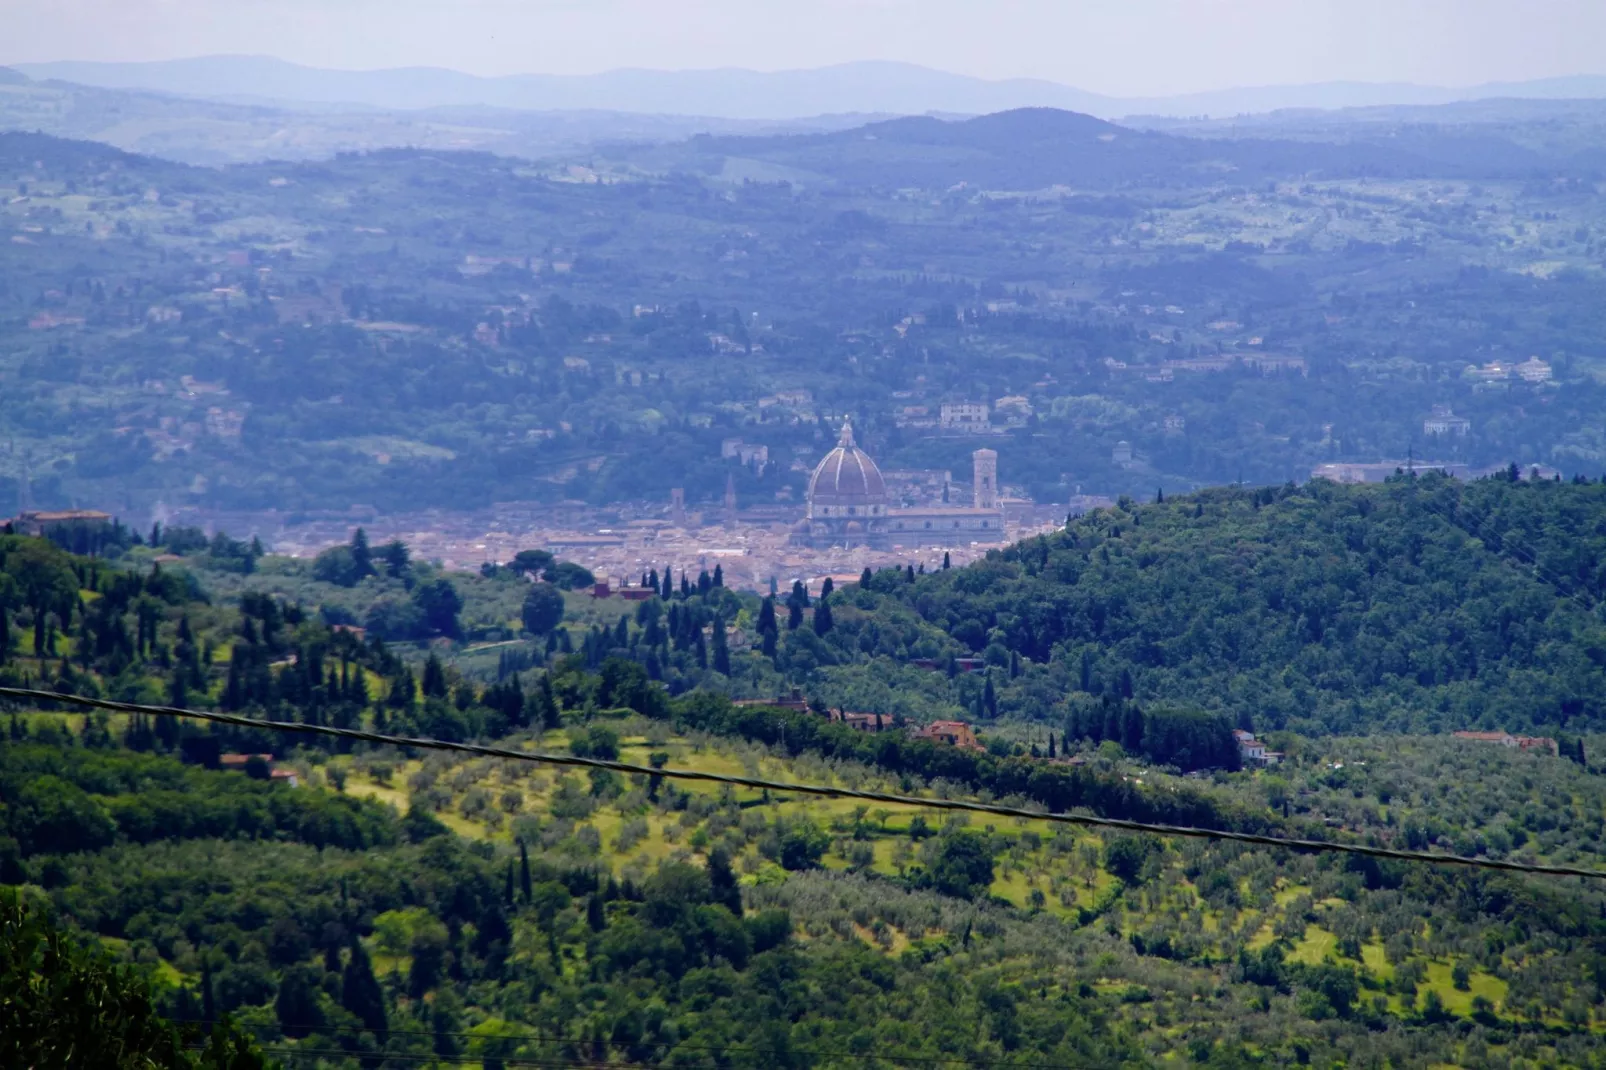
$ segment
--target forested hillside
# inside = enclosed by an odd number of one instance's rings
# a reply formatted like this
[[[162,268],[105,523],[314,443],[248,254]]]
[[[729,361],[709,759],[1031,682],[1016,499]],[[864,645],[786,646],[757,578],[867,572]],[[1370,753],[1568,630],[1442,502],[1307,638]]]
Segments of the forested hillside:
[[[1431,474],[1365,488],[1322,483],[1255,490],[1222,489],[1150,504],[1123,503],[1071,522],[1063,532],[1013,546],[972,567],[911,578],[891,571],[872,578],[873,595],[849,594],[834,615],[830,646],[845,661],[862,660],[908,611],[991,664],[997,714],[1056,724],[1101,695],[1221,711],[1243,727],[1327,732],[1432,731],[1477,727],[1563,731],[1599,730],[1606,691],[1606,636],[1596,607],[1606,581],[1600,562],[1606,531],[1606,484],[1497,479],[1464,483]],[[833,693],[861,704],[894,699],[877,661],[875,670],[830,669]]]

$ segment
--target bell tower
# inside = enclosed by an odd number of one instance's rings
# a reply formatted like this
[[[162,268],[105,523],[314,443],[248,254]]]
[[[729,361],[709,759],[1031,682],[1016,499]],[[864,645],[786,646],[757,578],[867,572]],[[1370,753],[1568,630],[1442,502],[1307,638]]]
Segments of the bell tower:
[[[996,510],[998,506],[997,465],[997,452],[991,449],[983,448],[973,452],[973,508],[985,510]]]

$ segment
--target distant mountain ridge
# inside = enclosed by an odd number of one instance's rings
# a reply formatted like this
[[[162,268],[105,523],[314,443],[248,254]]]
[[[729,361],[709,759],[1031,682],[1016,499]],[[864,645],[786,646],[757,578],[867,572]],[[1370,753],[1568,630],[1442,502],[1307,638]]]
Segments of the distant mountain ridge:
[[[812,69],[765,72],[736,68],[682,71],[622,69],[591,75],[523,75],[483,77],[446,69],[422,67],[367,71],[322,70],[263,56],[208,56],[141,63],[57,62],[13,65],[13,69],[36,79],[54,79],[107,88],[134,89],[226,100],[356,105],[393,110],[464,106],[541,110],[597,109],[638,113],[693,115],[737,119],[783,119],[850,112],[984,114],[1029,107],[1049,107],[1112,119],[1132,115],[1184,116],[1249,114],[1284,109],[1437,104],[1502,97],[1549,99],[1606,97],[1606,76],[1581,76],[1455,88],[1396,83],[1333,82],[1307,85],[1247,87],[1155,98],[1116,98],[1041,79],[986,80],[898,62],[862,61]]]
[[[1119,125],[1089,115],[1048,108],[1026,108],[961,119],[907,116],[838,131],[744,136],[699,135],[685,142],[613,147],[609,154],[646,172],[729,176],[734,161],[747,173],[800,182],[835,182],[865,188],[1041,190],[1056,186],[1114,191],[1135,184],[1202,187],[1229,180],[1244,183],[1295,178],[1459,178],[1516,179],[1597,174],[1600,168],[1598,151],[1540,150],[1479,130],[1366,131],[1341,141],[1263,137],[1204,138]]]

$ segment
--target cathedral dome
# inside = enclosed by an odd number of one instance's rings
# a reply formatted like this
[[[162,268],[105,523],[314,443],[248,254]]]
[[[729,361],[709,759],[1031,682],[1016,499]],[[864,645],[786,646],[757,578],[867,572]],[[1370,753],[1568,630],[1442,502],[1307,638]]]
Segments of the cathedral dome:
[[[825,456],[815,470],[809,484],[808,497],[811,510],[828,509],[833,515],[838,510],[853,510],[849,515],[870,515],[884,512],[887,500],[884,480],[875,462],[855,445],[851,425],[844,422],[838,446]]]

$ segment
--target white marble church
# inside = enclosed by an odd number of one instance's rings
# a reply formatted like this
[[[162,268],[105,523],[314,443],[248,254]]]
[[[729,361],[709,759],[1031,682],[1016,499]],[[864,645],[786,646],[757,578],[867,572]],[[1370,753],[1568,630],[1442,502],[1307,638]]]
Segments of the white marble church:
[[[1005,541],[1003,514],[998,504],[997,452],[981,448],[973,453],[974,483],[972,507],[890,508],[885,483],[875,462],[855,445],[851,424],[845,421],[837,444],[816,467],[808,486],[806,518],[794,526],[790,541],[795,545],[814,548],[867,546],[875,549],[968,546],[975,543],[1001,543]]]

